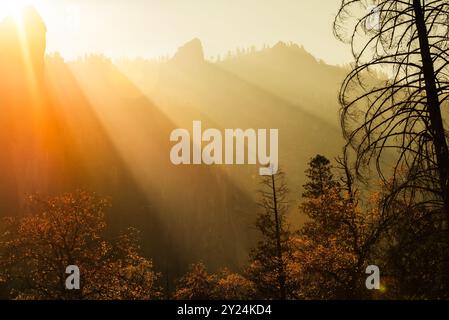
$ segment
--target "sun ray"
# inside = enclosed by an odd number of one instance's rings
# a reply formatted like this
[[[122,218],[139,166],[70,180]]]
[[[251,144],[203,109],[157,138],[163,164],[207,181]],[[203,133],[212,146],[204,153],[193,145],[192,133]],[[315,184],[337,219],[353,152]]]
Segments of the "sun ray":
[[[41,107],[43,102],[43,98],[40,85],[35,63],[33,61],[33,46],[32,42],[34,37],[33,32],[29,25],[31,23],[29,14],[29,10],[32,10],[33,4],[35,2],[28,0],[21,0],[17,1],[7,1],[8,5],[2,4],[2,8],[6,8],[9,14],[8,17],[12,18],[17,37],[19,48],[19,56],[22,62],[25,82],[26,87],[32,102],[29,106],[32,113],[36,128],[37,128],[41,125],[42,115]]]

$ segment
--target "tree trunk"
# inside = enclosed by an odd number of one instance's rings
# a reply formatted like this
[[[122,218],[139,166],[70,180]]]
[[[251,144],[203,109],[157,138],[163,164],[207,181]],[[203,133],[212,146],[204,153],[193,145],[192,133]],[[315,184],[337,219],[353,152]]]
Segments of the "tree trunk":
[[[275,216],[276,236],[277,253],[278,265],[279,271],[278,278],[280,289],[280,300],[286,300],[286,291],[285,284],[286,280],[285,271],[284,267],[282,254],[281,237],[281,229],[279,217],[276,188],[275,181],[275,176],[273,175],[271,176],[272,182],[273,198],[274,212]]]
[[[415,14],[416,26],[418,33],[422,63],[422,69],[425,81],[427,100],[427,108],[430,118],[430,129],[436,154],[440,186],[444,203],[444,208],[447,221],[449,218],[449,151],[446,139],[442,116],[441,109],[436,82],[436,77],[432,57],[431,55],[427,29],[422,5],[420,0],[413,0],[413,6]]]

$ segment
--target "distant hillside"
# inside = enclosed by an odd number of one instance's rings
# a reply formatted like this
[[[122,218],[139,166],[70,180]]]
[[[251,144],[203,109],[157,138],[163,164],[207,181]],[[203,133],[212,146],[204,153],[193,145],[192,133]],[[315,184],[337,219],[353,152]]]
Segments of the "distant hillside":
[[[295,44],[287,44],[280,42],[273,47],[259,51],[241,54],[217,63],[219,67],[258,87],[295,105],[303,110],[329,122],[330,125],[335,125],[338,121],[338,113],[339,107],[337,97],[341,83],[348,71],[343,68],[326,64],[317,60],[303,48]]]
[[[310,158],[319,152],[332,158],[339,154],[343,145],[338,115],[339,108],[337,99],[339,87],[346,73],[343,68],[321,63],[299,46],[280,43],[273,47],[260,50],[251,50],[228,57],[218,62],[209,62],[204,60],[200,41],[196,39],[181,47],[173,59],[166,62],[134,61],[122,61],[117,65],[175,123],[182,127],[190,128],[192,120],[201,120],[210,127],[225,128],[280,128],[280,161],[289,178],[292,195],[298,201],[304,179],[304,171]],[[227,167],[226,170],[233,180],[250,192],[256,189],[257,175],[256,168]],[[294,219],[298,220],[298,213],[295,209]],[[297,207],[295,202],[293,208]]]

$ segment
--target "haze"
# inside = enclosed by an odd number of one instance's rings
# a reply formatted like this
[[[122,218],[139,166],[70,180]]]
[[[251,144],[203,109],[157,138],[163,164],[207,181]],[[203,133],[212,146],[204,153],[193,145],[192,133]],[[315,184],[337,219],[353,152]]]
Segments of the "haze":
[[[332,22],[340,2],[333,0],[309,1],[303,0],[294,1],[286,0],[217,0],[213,1],[195,0],[184,1],[172,0],[25,0],[21,2],[34,5],[42,15],[48,27],[47,42],[47,53],[58,52],[66,59],[71,60],[89,53],[102,53],[112,58],[131,57],[153,58],[173,55],[179,46],[195,37],[202,40],[207,58],[225,55],[230,50],[249,47],[254,45],[259,48],[266,44],[271,46],[280,41],[299,43],[317,58],[332,64],[342,64],[350,61],[349,50],[335,39],[332,33]],[[0,17],[5,15],[7,5],[0,6]],[[17,1],[7,0],[15,6]]]

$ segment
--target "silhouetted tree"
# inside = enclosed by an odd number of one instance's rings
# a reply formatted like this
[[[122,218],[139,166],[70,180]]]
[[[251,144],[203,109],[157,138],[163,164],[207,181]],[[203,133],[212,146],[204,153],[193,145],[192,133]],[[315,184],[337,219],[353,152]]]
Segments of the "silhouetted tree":
[[[449,280],[443,273],[449,266],[449,239],[448,235],[449,209],[449,150],[442,109],[446,106],[449,93],[448,69],[449,65],[447,49],[449,44],[448,30],[449,4],[446,0],[416,0],[398,1],[388,0],[366,1],[343,0],[334,25],[335,34],[342,40],[350,43],[355,61],[351,71],[342,85],[340,96],[342,123],[344,134],[350,144],[356,151],[356,167],[358,173],[374,164],[380,176],[390,187],[390,194],[385,198],[385,209],[400,215],[401,219],[408,217],[412,223],[417,212],[426,215],[419,220],[434,224],[434,228],[427,228],[426,232],[407,227],[408,223],[402,223],[403,229],[395,231],[403,237],[440,248],[434,253],[433,266],[426,272],[421,268],[421,274],[445,281],[439,285],[441,293],[448,290]],[[413,260],[406,262],[411,265],[420,258],[408,256]],[[404,248],[420,247],[418,243],[410,244]],[[401,208],[406,211],[402,213],[396,211]],[[415,234],[404,234],[404,232],[415,232]],[[431,237],[425,239],[420,236]]]
[[[449,216],[449,154],[446,134],[441,110],[449,96],[449,89],[447,75],[449,63],[447,49],[449,43],[447,22],[449,15],[448,2],[443,0],[430,1],[414,0],[401,1],[387,0],[368,1],[364,0],[343,0],[334,25],[335,34],[342,40],[350,43],[355,61],[351,71],[342,85],[340,96],[342,123],[345,136],[357,153],[356,166],[358,173],[369,164],[374,162],[381,177],[386,181],[392,176],[394,181],[406,170],[408,178],[397,182],[389,200],[393,201],[399,192],[405,192],[416,200],[416,205],[428,207],[432,210],[444,208],[445,214]],[[384,76],[379,77],[379,70],[388,75],[389,79]]]
[[[347,192],[347,188],[354,190],[354,186],[342,186],[334,177],[330,160],[318,154],[309,164],[310,168],[306,172],[309,180],[306,184],[301,210],[309,218],[300,231],[296,240],[297,244],[296,259],[302,263],[302,279],[300,295],[306,298],[323,299],[334,299],[363,298],[369,296],[364,284],[365,275],[364,269],[373,257],[373,253],[383,234],[388,228],[390,220],[381,207],[381,194],[373,194],[362,209],[358,204],[359,200],[356,192]],[[351,172],[349,168],[345,167],[342,181],[350,181]]]
[[[256,225],[261,234],[262,238],[255,249],[251,252],[252,263],[249,269],[249,278],[255,283],[260,294],[265,298],[284,300],[291,297],[291,291],[288,287],[289,280],[287,274],[287,269],[288,263],[291,258],[292,252],[290,241],[291,234],[286,219],[286,215],[288,211],[288,191],[285,180],[285,175],[281,170],[277,174],[263,177],[260,193],[260,200],[259,205],[262,211],[258,217]]]
[[[341,174],[340,183],[347,194],[347,195],[352,202],[357,205],[358,190],[354,183],[356,183],[354,174],[352,168],[350,167],[350,163],[348,153],[349,150],[345,148],[343,151],[343,156],[337,157],[336,162],[338,166],[337,167]]]
[[[338,182],[334,178],[331,169],[332,167],[330,161],[325,157],[321,155],[316,155],[309,163],[309,167],[306,171],[306,176],[309,181],[303,186],[304,190],[303,197],[317,197],[325,193],[329,189],[337,186]]]

